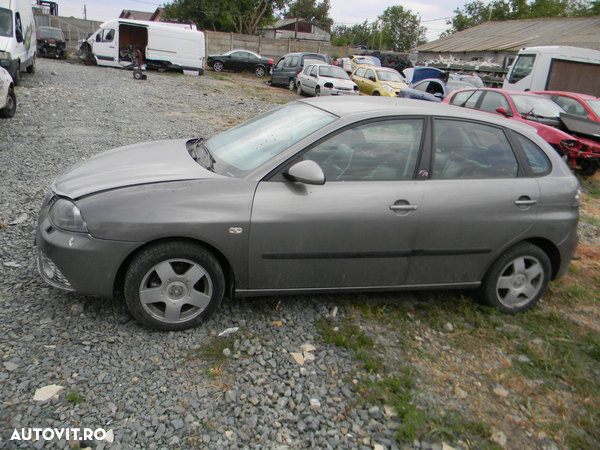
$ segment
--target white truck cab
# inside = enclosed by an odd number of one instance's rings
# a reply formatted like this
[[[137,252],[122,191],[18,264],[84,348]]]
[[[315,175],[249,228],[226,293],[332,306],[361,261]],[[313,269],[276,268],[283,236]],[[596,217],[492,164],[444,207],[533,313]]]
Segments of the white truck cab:
[[[30,0],[0,0],[0,66],[7,70],[13,78],[15,85],[20,85],[21,79],[21,71],[26,70],[30,73],[35,72],[35,58],[37,46],[35,22]]]

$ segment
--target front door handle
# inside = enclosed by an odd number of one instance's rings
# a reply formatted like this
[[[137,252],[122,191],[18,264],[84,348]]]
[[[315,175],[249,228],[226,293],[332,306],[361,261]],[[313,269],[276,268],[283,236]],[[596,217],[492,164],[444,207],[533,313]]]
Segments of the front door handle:
[[[393,211],[413,211],[418,209],[418,205],[402,204],[395,204],[389,206],[389,209]]]

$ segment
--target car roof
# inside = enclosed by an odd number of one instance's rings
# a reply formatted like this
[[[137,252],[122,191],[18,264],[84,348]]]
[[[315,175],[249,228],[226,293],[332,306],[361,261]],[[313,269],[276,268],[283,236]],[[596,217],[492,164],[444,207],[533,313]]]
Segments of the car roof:
[[[557,95],[561,96],[579,98],[583,100],[592,100],[599,99],[599,97],[587,94],[573,92],[561,91],[532,91],[532,93],[540,95]]]
[[[463,119],[469,119],[482,121],[516,129],[532,131],[532,127],[500,116],[496,117],[490,113],[444,104],[402,98],[384,97],[349,96],[347,97],[323,97],[302,99],[297,101],[308,104],[340,117],[346,117],[354,115],[365,115],[375,117],[383,117],[391,115],[404,115],[408,116],[423,115]]]

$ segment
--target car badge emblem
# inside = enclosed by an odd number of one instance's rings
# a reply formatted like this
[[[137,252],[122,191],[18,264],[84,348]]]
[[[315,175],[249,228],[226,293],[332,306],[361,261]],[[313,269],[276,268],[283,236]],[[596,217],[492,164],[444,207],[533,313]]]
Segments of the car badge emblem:
[[[244,230],[240,227],[233,227],[229,228],[229,233],[234,234],[241,234],[243,231]]]

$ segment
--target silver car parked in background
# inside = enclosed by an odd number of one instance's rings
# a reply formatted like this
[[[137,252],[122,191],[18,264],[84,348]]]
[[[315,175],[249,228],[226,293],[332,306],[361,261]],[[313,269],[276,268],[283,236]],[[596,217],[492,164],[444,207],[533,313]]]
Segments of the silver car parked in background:
[[[359,95],[359,89],[357,85],[341,67],[323,64],[315,64],[313,65],[307,65],[301,73],[297,77],[297,82],[298,94],[302,95],[325,96]]]
[[[199,325],[216,310],[225,295],[250,296],[288,293],[405,290],[440,288],[475,288],[483,301],[510,314],[531,308],[544,293],[550,280],[564,275],[577,245],[579,183],[555,151],[528,126],[480,112],[396,98],[327,98],[299,100],[272,110],[209,140],[198,139],[155,142],[128,146],[97,155],[57,177],[41,208],[36,236],[40,274],[52,286],[88,295],[108,297],[121,290],[133,315],[145,325],[162,330],[180,330]]]

